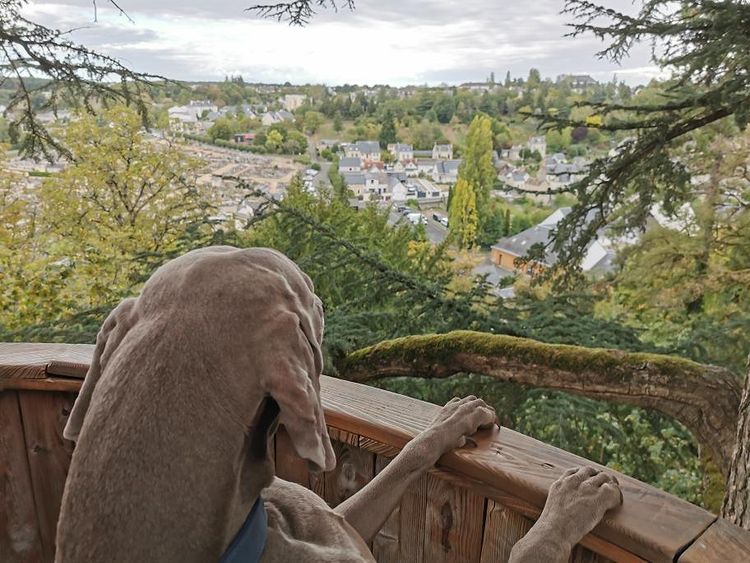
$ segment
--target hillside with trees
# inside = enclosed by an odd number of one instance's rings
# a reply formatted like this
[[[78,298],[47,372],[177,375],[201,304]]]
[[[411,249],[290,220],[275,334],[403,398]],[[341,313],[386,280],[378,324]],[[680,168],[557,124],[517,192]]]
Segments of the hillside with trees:
[[[743,1],[644,1],[636,18],[581,0],[569,0],[566,10],[577,34],[592,34],[606,42],[601,56],[620,61],[635,43],[661,38],[654,62],[672,71],[672,78],[635,89],[615,80],[578,90],[567,80],[551,81],[532,68],[526,78],[507,78],[482,92],[456,87],[262,86],[237,77],[191,87],[136,73],[41,26],[1,39],[5,45],[28,48],[36,57],[6,60],[16,77],[15,87],[1,90],[9,109],[5,132],[11,156],[33,153],[64,158],[65,167],[37,178],[6,166],[0,182],[0,335],[3,340],[92,342],[103,318],[124,296],[133,295],[158,265],[187,250],[213,244],[272,246],[288,255],[310,275],[326,309],[325,358],[327,372],[440,403],[457,394],[477,393],[493,404],[507,426],[619,470],[716,511],[749,530],[750,415],[745,363],[750,347],[750,57],[750,7]],[[282,94],[304,94],[305,101],[285,123],[266,125],[237,112],[214,121],[200,141],[215,148],[251,128],[255,136],[247,153],[304,155],[321,139],[376,140],[382,149],[395,142],[411,143],[417,151],[450,141],[463,159],[448,205],[450,237],[440,244],[430,244],[423,227],[391,222],[390,209],[371,205],[352,207],[332,149],[331,187],[311,194],[297,175],[279,198],[239,179],[235,188],[255,204],[252,216],[243,221],[218,219],[216,193],[197,181],[204,163],[187,155],[180,136],[153,138],[146,131],[168,119],[165,108],[203,98],[220,108],[254,103],[275,112]],[[521,260],[531,267],[514,278],[515,298],[503,298],[468,266],[475,250],[532,226],[531,217],[553,210],[528,203],[540,194],[515,190],[521,199],[505,202],[493,196],[501,187],[492,156],[532,137],[543,135],[548,151],[589,159],[585,177],[546,194],[571,208],[548,243],[533,248]],[[589,242],[605,229],[611,237],[634,237],[605,276],[586,275],[580,266]],[[280,3],[270,14],[302,23],[311,16],[311,2]],[[541,157],[529,149],[517,156],[524,169],[539,173]],[[70,119],[45,122],[40,113],[71,110]],[[547,251],[557,256],[555,268],[537,268]],[[13,3],[3,9],[10,22],[22,17]],[[20,193],[20,176],[35,189]],[[653,222],[659,214],[671,228]]]

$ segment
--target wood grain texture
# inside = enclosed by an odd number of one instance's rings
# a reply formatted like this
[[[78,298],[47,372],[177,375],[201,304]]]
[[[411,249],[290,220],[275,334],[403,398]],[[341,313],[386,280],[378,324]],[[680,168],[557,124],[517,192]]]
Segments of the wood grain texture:
[[[324,477],[325,481],[323,499],[333,508],[353,495],[371,481],[375,474],[375,455],[345,442],[333,441],[332,443],[337,461],[336,468],[332,471],[326,472]]]
[[[39,527],[44,561],[53,561],[56,530],[63,492],[74,444],[62,438],[62,432],[75,399],[72,394],[23,391],[19,395],[24,431],[26,449],[29,461],[34,499]]]
[[[454,563],[472,563],[480,561],[485,507],[485,500],[465,489],[456,487],[431,473],[427,475],[427,508],[425,516],[425,534],[424,561]]]
[[[578,544],[573,550],[570,559],[570,563],[610,563],[611,560],[592,551]]]
[[[277,477],[286,481],[293,482],[308,488],[310,487],[309,476],[310,474],[307,462],[298,456],[293,448],[291,440],[285,428],[280,426],[275,436],[275,473]]]
[[[711,513],[630,477],[607,469],[616,475],[622,486],[625,501],[623,507],[610,514],[594,532],[598,540],[590,541],[590,536],[583,540],[588,546],[595,543],[597,552],[615,560],[622,560],[623,553],[630,553],[643,559],[660,562],[670,561],[716,518]],[[479,432],[474,438],[477,447],[455,451],[442,457],[438,465],[454,470],[458,474],[477,480],[520,500],[519,504],[536,507],[535,518],[541,511],[550,485],[568,468],[586,465],[601,466],[508,429]],[[323,402],[329,424],[341,428],[346,428],[395,447],[402,447],[411,438],[428,426],[441,407],[385,391],[360,386],[346,381],[325,378],[321,381]]]
[[[4,563],[32,563],[42,561],[42,549],[31,483],[30,471],[27,457],[17,393],[12,391],[0,392],[0,560]]]
[[[679,563],[706,563],[710,562],[743,563],[750,561],[750,531],[742,529],[725,520],[720,518],[707,529],[678,559]]]
[[[526,534],[533,524],[529,519],[492,500],[488,500],[485,516],[484,534],[481,553],[481,563],[504,563],[508,561],[512,549],[516,542]]]
[[[42,391],[79,392],[83,382],[81,379],[64,378],[56,377],[52,378],[47,377],[43,378],[9,378],[11,379],[0,378],[0,392],[7,390],[17,390]]]
[[[84,377],[93,354],[94,345],[16,343],[0,343],[0,379],[40,379],[52,375],[57,375],[81,378]],[[52,371],[47,371],[50,366]]]
[[[615,560],[628,560],[634,556],[655,561],[670,561],[701,534],[716,518],[710,513],[629,477],[617,474],[623,488],[625,502],[623,507],[611,515],[582,543]],[[455,451],[441,458],[439,465],[455,472],[461,479],[472,480],[503,494],[502,504],[514,509],[523,507],[527,516],[535,517],[541,510],[550,484],[567,468],[586,464],[597,465],[581,458],[506,429],[483,433],[474,437],[479,447]],[[398,450],[417,434],[428,426],[441,407],[382,390],[323,376],[321,380],[322,398],[328,425],[359,437],[360,444],[379,444]],[[78,363],[84,368],[93,352],[93,345],[38,345],[0,344],[0,366],[23,366],[24,353],[33,362],[55,365],[56,360]],[[310,487],[324,498],[326,479],[310,476]]]
[[[375,558],[379,563],[424,562],[425,518],[427,506],[427,476],[423,476],[404,494],[399,505],[393,512],[373,540],[372,550]],[[383,470],[392,459],[377,455],[376,462],[376,474]]]

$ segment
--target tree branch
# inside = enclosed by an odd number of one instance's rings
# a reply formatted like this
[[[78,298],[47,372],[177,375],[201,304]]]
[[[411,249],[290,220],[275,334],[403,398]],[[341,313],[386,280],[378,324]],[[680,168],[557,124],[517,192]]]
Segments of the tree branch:
[[[547,344],[528,339],[466,331],[457,331],[441,335],[412,336],[384,342],[355,352],[346,357],[339,369],[341,376],[347,380],[361,382],[392,376],[407,376],[427,378],[443,378],[460,373],[473,373],[491,376],[500,381],[511,381],[525,385],[567,392],[588,397],[652,409],[670,416],[685,425],[710,455],[726,478],[729,470],[734,444],[741,390],[738,378],[728,370],[669,356]]]

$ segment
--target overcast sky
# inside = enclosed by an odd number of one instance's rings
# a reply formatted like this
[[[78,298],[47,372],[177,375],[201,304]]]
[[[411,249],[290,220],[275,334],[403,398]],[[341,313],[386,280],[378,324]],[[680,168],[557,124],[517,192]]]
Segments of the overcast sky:
[[[181,80],[222,80],[225,75],[241,74],[249,82],[352,84],[451,84],[484,80],[493,70],[500,81],[508,70],[515,76],[527,76],[530,67],[538,68],[545,78],[567,73],[587,73],[600,80],[610,80],[614,74],[631,84],[644,83],[658,74],[646,47],[639,48],[620,66],[594,57],[602,44],[592,37],[564,38],[571,16],[560,14],[564,0],[358,0],[355,12],[324,10],[304,29],[261,19],[244,11],[253,0],[117,0],[133,21],[119,14],[104,0],[99,0],[95,22],[93,0],[57,0],[53,2],[32,2],[25,12],[33,20],[58,29],[75,29],[72,39],[116,57],[135,70],[154,73]],[[604,4],[619,8],[632,6],[629,0],[601,0]]]

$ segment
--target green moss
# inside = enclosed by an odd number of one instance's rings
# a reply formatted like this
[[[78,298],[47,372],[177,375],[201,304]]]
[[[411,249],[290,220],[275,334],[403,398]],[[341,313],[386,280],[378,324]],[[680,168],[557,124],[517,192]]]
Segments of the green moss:
[[[595,371],[602,372],[618,372],[649,368],[651,374],[655,371],[665,376],[688,375],[701,375],[705,373],[705,367],[689,360],[664,355],[641,353],[627,353],[615,350],[564,345],[555,345],[524,338],[468,331],[455,331],[444,334],[410,336],[388,341],[354,352],[347,357],[343,365],[344,370],[376,364],[383,365],[393,362],[406,363],[416,361],[437,363],[447,360],[458,353],[470,353],[486,356],[504,357],[523,364],[538,365],[571,372]]]

